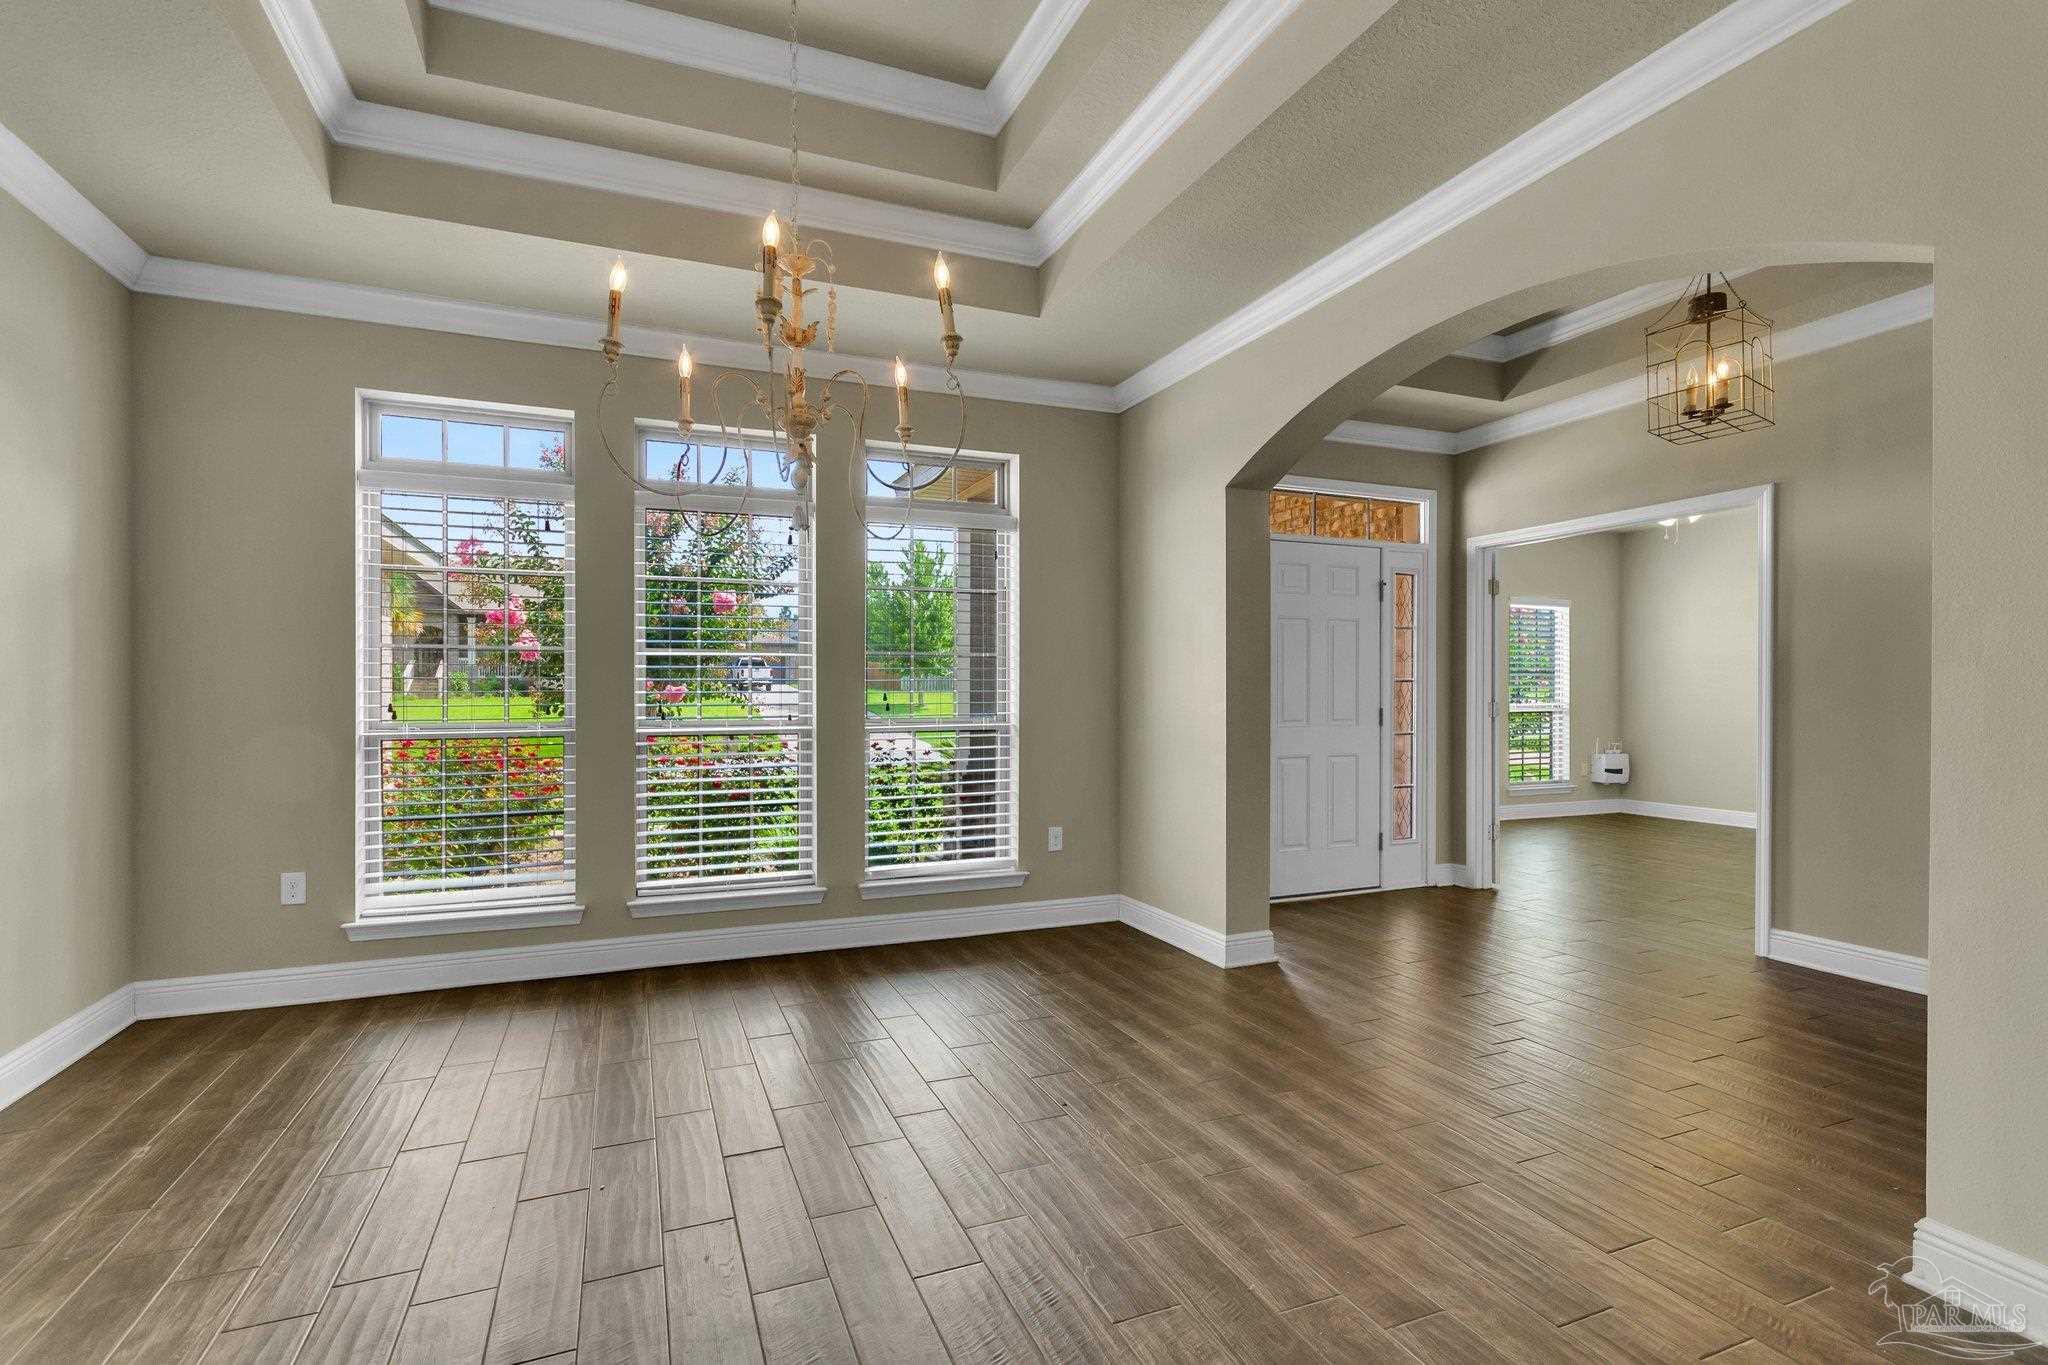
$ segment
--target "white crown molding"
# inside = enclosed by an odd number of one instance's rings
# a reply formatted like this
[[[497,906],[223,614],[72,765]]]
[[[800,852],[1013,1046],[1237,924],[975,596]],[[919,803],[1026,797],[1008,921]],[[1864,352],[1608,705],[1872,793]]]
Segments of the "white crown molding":
[[[134,986],[130,984],[121,987],[0,1056],[0,1111],[38,1087],[131,1024],[136,1019]]]
[[[1041,0],[991,78],[986,91],[999,129],[1015,113],[1088,5],[1089,0]]]
[[[355,100],[347,77],[310,0],[258,0],[320,122],[329,128]]]
[[[588,317],[444,298],[360,285],[300,278],[202,263],[151,257],[132,286],[139,292],[323,317],[594,351],[601,336],[601,321]],[[1105,412],[1114,411],[1107,386],[969,370],[958,372],[962,385],[972,398]],[[654,328],[627,326],[620,331],[625,353],[670,362],[685,344],[701,363],[729,369],[760,370],[763,361],[757,345]],[[874,385],[893,385],[893,361],[875,357],[836,355],[835,368],[853,369]],[[910,384],[919,391],[948,392],[944,371],[933,366],[910,365]]]
[[[784,193],[782,182],[355,99],[310,0],[261,0],[306,92],[332,139],[343,145],[753,216]],[[1157,151],[1303,0],[1232,0],[1031,227],[1023,228],[825,191],[809,191],[807,221],[823,228],[1034,267],[1042,264]],[[441,7],[633,51],[647,51],[644,27],[702,22],[617,0],[431,0]],[[985,116],[997,130],[1051,57],[1086,5],[1086,0],[1044,0],[997,75]],[[865,89],[870,108],[903,82],[928,79],[831,53],[816,52],[827,78],[842,77],[835,99]],[[666,58],[705,69],[729,69],[686,40],[669,35]],[[731,50],[779,41],[706,24],[726,36],[716,41]],[[845,62],[898,78],[894,85],[859,82]],[[778,64],[772,79],[782,80],[787,67]],[[951,87],[988,101],[989,94]],[[601,25],[615,42],[595,36]]]
[[[147,260],[147,252],[9,129],[0,125],[0,188],[117,280],[131,286]]]
[[[1118,896],[1121,922],[1218,967],[1239,967],[1274,962],[1277,958],[1274,940],[1270,930],[1226,935],[1127,896]]]
[[[1457,433],[1440,431],[1390,424],[1352,420],[1342,423],[1329,434],[1327,439],[1336,442],[1423,453],[1451,454],[1456,452]]]
[[[799,68],[807,94],[992,137],[1015,112],[1087,6],[1089,0],[1040,0],[984,90],[811,46],[799,47]],[[776,86],[786,81],[789,69],[788,44],[782,39],[624,0],[427,0],[433,8],[681,66]]]
[[[1846,5],[1850,0],[1738,0],[1265,294],[1117,385],[1118,404],[1125,409],[1148,399],[1281,326],[1656,113]]]
[[[433,8],[703,71],[779,86],[787,82],[791,60],[786,40],[624,0],[428,0]],[[814,47],[799,47],[799,69],[806,92],[825,99],[987,135],[998,132],[1003,123],[985,90]]]
[[[1032,230],[1048,259],[1144,164],[1301,4],[1304,0],[1231,0],[1036,221]]]
[[[1920,957],[1774,928],[1769,933],[1769,958],[1777,961],[1925,995],[1928,991],[1928,959]]]
[[[1669,304],[1690,281],[1684,280],[1654,282],[1512,332],[1493,334],[1453,353],[1462,357],[1502,364],[1596,331],[1665,303]]]
[[[1956,1290],[1964,1307],[1994,1304],[2023,1312],[2023,1337],[2048,1344],[2048,1266],[1931,1218],[1921,1218],[1916,1224],[1912,1249],[1914,1265],[1903,1277],[1908,1284],[1934,1295]],[[1988,1350],[1978,1358],[1997,1358]],[[1931,1336],[1927,1350],[1938,1349]],[[1959,1352],[1940,1352],[1964,1358]]]
[[[1386,424],[1347,422],[1331,433],[1329,439],[1396,449],[1441,449],[1440,438],[1451,436],[1450,453],[1463,453],[1626,408],[1644,401],[1644,380],[1633,377],[1451,434]],[[1928,285],[1787,329],[1774,336],[1774,363],[1780,364],[1929,320],[1934,316],[1934,286]]]
[[[6,127],[0,124],[0,186],[123,285],[139,292],[347,320],[581,349],[595,349],[601,332],[593,318],[430,296],[376,287],[296,277],[151,256]],[[975,398],[1101,412],[1115,412],[1110,390],[1104,385],[973,370],[958,371],[962,385]],[[669,361],[684,344],[705,363],[729,369],[757,370],[761,359],[754,344],[694,336],[669,330],[630,326],[621,330],[626,353]],[[838,363],[876,385],[893,385],[893,362],[877,357],[839,356]],[[910,387],[928,392],[949,392],[944,371],[915,364],[909,367]]]
[[[787,197],[786,182],[386,105],[352,101],[328,128],[334,142],[349,147],[753,217]],[[804,193],[805,225],[1015,264],[1036,265],[1042,259],[1029,229],[810,188]]]

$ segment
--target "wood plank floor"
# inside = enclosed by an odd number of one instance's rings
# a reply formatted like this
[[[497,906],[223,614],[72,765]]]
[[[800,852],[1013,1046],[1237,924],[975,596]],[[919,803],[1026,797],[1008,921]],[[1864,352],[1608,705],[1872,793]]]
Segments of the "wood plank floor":
[[[1748,832],[1615,817],[1510,825],[1498,895],[1439,889],[1287,907],[1273,916],[1282,964],[1223,973],[1118,925],[139,1023],[0,1116],[0,1361],[120,1361],[1278,1360],[1859,1360],[1894,1323],[1865,1292],[1878,1264],[1903,1254],[1922,1203],[1923,1001],[1751,959]]]

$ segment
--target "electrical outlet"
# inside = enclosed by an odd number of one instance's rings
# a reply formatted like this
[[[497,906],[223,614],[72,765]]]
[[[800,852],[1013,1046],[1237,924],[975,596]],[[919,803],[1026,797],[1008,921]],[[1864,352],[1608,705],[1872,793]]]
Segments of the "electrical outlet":
[[[1062,826],[1055,825],[1048,827],[1047,848],[1049,852],[1058,852],[1063,850],[1064,842],[1064,832]]]
[[[287,872],[280,875],[280,904],[285,906],[304,905],[306,901],[306,874],[302,872]]]

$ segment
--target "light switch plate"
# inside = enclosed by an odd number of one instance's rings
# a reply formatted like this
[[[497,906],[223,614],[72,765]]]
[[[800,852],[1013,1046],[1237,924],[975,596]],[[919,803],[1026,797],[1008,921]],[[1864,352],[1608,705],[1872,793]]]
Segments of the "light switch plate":
[[[1058,852],[1063,850],[1064,842],[1064,832],[1062,826],[1054,825],[1048,827],[1047,848],[1051,852]]]
[[[279,903],[285,906],[304,905],[306,901],[306,874],[302,872],[287,872],[280,875]]]

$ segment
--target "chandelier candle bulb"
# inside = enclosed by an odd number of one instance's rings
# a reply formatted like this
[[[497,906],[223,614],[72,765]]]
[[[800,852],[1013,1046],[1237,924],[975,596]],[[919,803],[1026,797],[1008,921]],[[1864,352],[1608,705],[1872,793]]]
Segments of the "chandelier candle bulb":
[[[619,343],[622,301],[626,280],[626,271],[621,260],[616,260],[610,271],[609,283],[608,324],[607,339],[614,344]]]
[[[680,405],[679,426],[685,433],[694,426],[693,415],[693,362],[689,350],[685,346],[679,353],[677,364],[680,392]]]
[[[961,340],[956,328],[953,306],[950,272],[942,253],[936,257],[933,274],[936,286],[942,324],[942,343],[947,355],[949,365],[956,360]]]
[[[895,361],[894,371],[899,433],[910,430],[908,374],[906,366],[899,355]]]
[[[762,229],[761,268],[762,280],[762,296],[771,298],[778,296],[777,277],[777,263],[780,229],[779,218],[772,212],[765,220]]]

